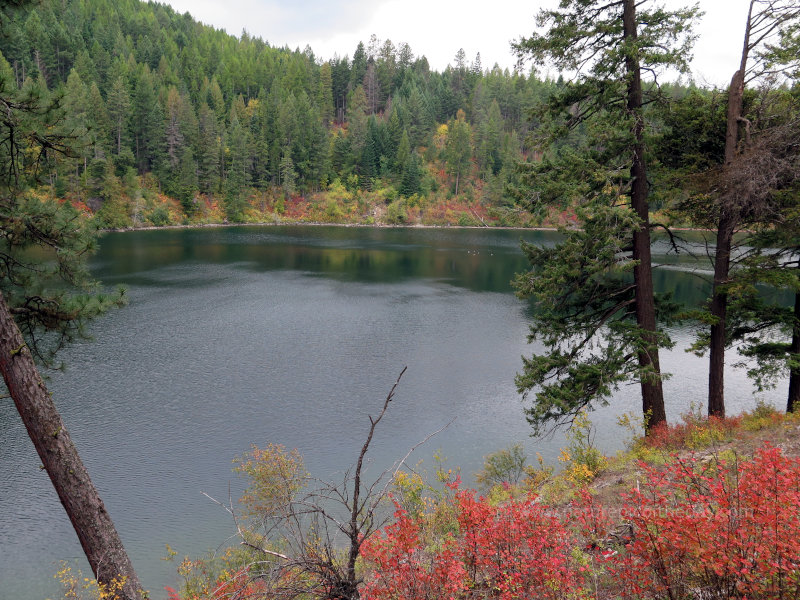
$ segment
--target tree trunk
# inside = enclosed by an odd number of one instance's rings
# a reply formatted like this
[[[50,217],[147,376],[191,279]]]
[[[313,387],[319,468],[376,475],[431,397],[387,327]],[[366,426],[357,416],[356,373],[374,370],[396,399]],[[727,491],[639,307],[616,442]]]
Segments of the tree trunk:
[[[790,368],[790,376],[787,406],[787,412],[793,412],[800,407],[800,367]],[[800,292],[796,292],[795,297],[794,318],[792,340],[790,348],[790,352],[796,359],[800,360]]]
[[[638,355],[639,365],[642,372],[641,381],[642,401],[647,430],[666,420],[656,332],[656,319],[651,256],[647,174],[644,153],[644,122],[642,112],[643,97],[638,56],[629,54],[626,59],[626,68],[628,76],[627,108],[634,119],[634,132],[635,141],[633,149],[631,204],[642,224],[633,236],[634,281],[635,285],[637,325],[642,329],[644,345]],[[623,15],[624,37],[633,41],[637,38],[635,0],[625,0]]]
[[[0,292],[0,368],[6,385],[33,443],[77,534],[85,554],[98,582],[117,593],[111,596],[120,600],[144,600],[141,586],[109,515],[90,478],[43,382],[32,357],[3,297]],[[125,580],[121,590],[117,590],[114,580]]]
[[[727,296],[724,286],[729,281],[730,258],[733,241],[733,235],[739,223],[740,211],[735,198],[726,198],[720,207],[714,263],[714,275],[710,311],[714,320],[710,328],[709,355],[708,414],[719,417],[725,417],[724,386],[724,376],[726,336]],[[725,148],[725,166],[732,164],[736,154],[739,134],[739,124],[742,114],[744,83],[749,43],[750,16],[749,12],[745,36],[745,41],[739,70],[733,75],[729,88]]]
[[[726,338],[727,294],[723,287],[728,282],[733,235],[738,220],[732,207],[722,206],[717,231],[714,265],[714,276],[710,311],[715,320],[710,327],[709,354],[708,416],[725,417],[724,389],[724,375]]]

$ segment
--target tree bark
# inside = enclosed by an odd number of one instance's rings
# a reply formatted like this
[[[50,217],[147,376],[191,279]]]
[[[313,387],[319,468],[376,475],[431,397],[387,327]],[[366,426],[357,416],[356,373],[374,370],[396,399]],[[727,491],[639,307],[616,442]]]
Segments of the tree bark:
[[[724,287],[729,279],[731,250],[733,245],[733,236],[739,223],[740,211],[735,198],[725,198],[721,204],[717,232],[714,266],[714,274],[710,312],[714,319],[710,328],[709,353],[708,416],[725,417],[724,389],[724,375],[727,316],[727,295]],[[745,32],[744,42],[739,70],[734,73],[729,86],[726,125],[725,154],[725,166],[731,165],[736,155],[743,107],[744,80],[749,50],[752,7],[751,1]]]
[[[39,374],[31,353],[26,344],[4,298],[0,292],[0,367],[5,383],[45,469],[49,476],[77,534],[85,554],[98,582],[117,593],[113,597],[122,600],[143,600],[144,596],[137,575],[107,512]],[[125,581],[118,591],[115,581]]]
[[[790,369],[790,376],[787,406],[787,413],[793,412],[800,407],[800,368],[796,367]],[[790,348],[790,353],[796,357],[800,358],[800,292],[796,292],[795,296],[794,319],[792,340]]]
[[[714,276],[710,311],[715,320],[710,327],[709,354],[708,415],[721,418],[725,416],[724,387],[724,360],[726,341],[727,295],[723,286],[728,282],[733,235],[738,220],[732,207],[723,206],[717,230],[714,266]]]
[[[647,172],[644,154],[644,121],[642,113],[643,98],[639,60],[637,55],[629,54],[626,58],[626,69],[628,77],[627,107],[634,120],[634,144],[633,148],[631,205],[642,223],[633,238],[634,279],[635,287],[637,324],[643,331],[644,345],[638,354],[639,366],[643,373],[640,380],[643,408],[648,431],[657,424],[666,421],[659,357],[652,271]],[[635,0],[625,0],[623,12],[623,29],[626,40],[637,39]]]

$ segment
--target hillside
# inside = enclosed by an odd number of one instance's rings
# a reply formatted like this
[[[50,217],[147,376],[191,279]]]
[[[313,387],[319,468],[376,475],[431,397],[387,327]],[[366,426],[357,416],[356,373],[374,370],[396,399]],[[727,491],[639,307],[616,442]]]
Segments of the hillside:
[[[528,108],[553,90],[556,83],[520,73],[482,67],[479,55],[470,63],[461,51],[443,73],[431,71],[424,56],[416,57],[410,47],[372,38],[353,49],[354,54],[322,62],[309,47],[302,51],[276,47],[244,33],[238,39],[155,2],[93,0],[45,1],[10,10],[0,42],[0,70],[6,84],[57,100],[62,112],[58,126],[73,150],[67,155],[47,155],[42,195],[68,201],[96,215],[104,227],[216,222],[292,221],[485,224],[528,224],[531,218],[515,208],[505,189],[514,176],[514,163],[532,152],[525,142],[530,128]]]

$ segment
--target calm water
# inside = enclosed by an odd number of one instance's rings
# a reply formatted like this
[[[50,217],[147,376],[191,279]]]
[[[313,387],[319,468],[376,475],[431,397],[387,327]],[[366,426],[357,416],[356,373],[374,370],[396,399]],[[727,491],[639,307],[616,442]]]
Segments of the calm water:
[[[67,372],[50,374],[49,387],[145,585],[156,599],[164,596],[163,585],[176,585],[175,564],[162,561],[167,543],[183,554],[198,555],[225,542],[233,529],[224,512],[202,495],[202,491],[223,500],[237,496],[242,485],[231,472],[231,459],[255,444],[273,442],[300,449],[312,474],[333,478],[353,463],[368,425],[367,414],[374,414],[403,366],[409,366],[395,399],[374,440],[370,473],[377,474],[426,435],[452,421],[451,425],[411,457],[432,468],[432,456],[437,449],[470,480],[487,453],[520,441],[529,455],[555,462],[564,438],[531,439],[512,380],[527,348],[528,306],[514,297],[508,281],[527,266],[518,246],[520,237],[550,244],[552,233],[484,230],[421,230],[318,227],[243,227],[108,234],[92,268],[105,284],[127,284],[131,304],[102,318],[94,325],[94,341],[77,344],[63,353]],[[57,595],[52,577],[61,559],[74,560],[88,574],[78,542],[9,399],[0,402],[0,600],[33,600]],[[666,385],[671,418],[705,396],[706,362],[683,352],[690,334],[676,329],[677,348],[663,356],[664,369],[676,374]],[[658,271],[656,285],[690,301],[702,301],[708,290],[687,259],[668,258],[671,267]],[[615,415],[638,408],[637,387],[621,389],[611,408],[594,413],[599,445],[610,453],[622,447],[624,435],[615,425]],[[752,390],[742,373],[730,372],[727,379],[729,412],[753,406]],[[763,397],[781,407],[787,390],[783,387]]]

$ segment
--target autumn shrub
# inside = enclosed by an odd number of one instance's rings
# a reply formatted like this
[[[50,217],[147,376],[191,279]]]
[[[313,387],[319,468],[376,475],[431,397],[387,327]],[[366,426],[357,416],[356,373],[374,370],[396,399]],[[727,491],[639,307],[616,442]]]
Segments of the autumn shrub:
[[[742,415],[741,425],[744,430],[754,432],[773,426],[783,421],[790,421],[799,415],[787,414],[780,412],[772,405],[761,401],[757,401],[755,409]]]
[[[96,579],[84,577],[79,569],[74,569],[70,563],[62,560],[59,571],[54,576],[61,586],[62,594],[61,598],[65,600],[117,600],[123,596],[123,589],[125,582],[125,577],[115,578],[108,584],[99,583]]]
[[[645,480],[626,497],[623,513],[636,532],[634,539],[607,563],[612,577],[623,584],[625,598],[673,599],[686,597],[779,599],[799,597],[800,593],[800,460],[784,456],[779,449],[767,445],[757,451],[752,459],[742,459],[727,463],[719,459],[701,460],[694,455],[684,458],[675,457],[663,468],[657,469],[643,465]]]
[[[528,492],[533,493],[537,492],[552,480],[555,470],[554,466],[546,464],[541,454],[537,452],[537,465],[525,465],[525,478],[521,486]]]
[[[494,486],[502,485],[516,486],[525,473],[525,465],[527,458],[521,444],[516,443],[507,448],[494,452],[485,457],[483,468],[475,474],[475,480],[483,490],[490,491]]]
[[[695,409],[692,409],[681,415],[681,422],[670,424],[664,422],[653,427],[643,442],[650,448],[662,450],[676,450],[684,448],[695,450],[706,448],[732,438],[733,432],[741,426],[742,416],[723,418],[714,416],[706,417],[702,415]]]
[[[233,598],[264,597],[267,590],[266,582],[258,577],[256,571],[268,569],[268,565],[263,561],[258,561],[252,551],[245,547],[230,547],[222,551],[202,558],[194,559],[185,558],[178,567],[178,573],[183,579],[180,594],[170,587],[166,588],[169,600],[219,600]]]
[[[586,412],[581,412],[576,415],[571,427],[567,433],[568,445],[562,450],[558,460],[563,464],[565,477],[573,486],[580,486],[594,480],[608,465],[608,461],[604,454],[594,445],[594,430]]]
[[[569,527],[560,516],[549,511],[533,497],[494,505],[469,490],[460,490],[455,482],[453,502],[457,519],[457,530],[432,545],[424,543],[426,523],[423,518],[411,515],[398,506],[394,522],[364,544],[362,555],[371,567],[363,592],[363,597],[372,600],[418,600],[430,598],[494,598],[505,600],[532,597],[551,599],[575,598],[584,587],[583,566],[576,558],[574,538]]]
[[[248,485],[239,501],[245,506],[245,516],[260,516],[275,513],[289,504],[296,493],[306,485],[309,476],[305,469],[302,457],[297,449],[288,450],[280,444],[268,444],[264,449],[252,444],[250,451],[234,459],[234,472],[247,477]]]

